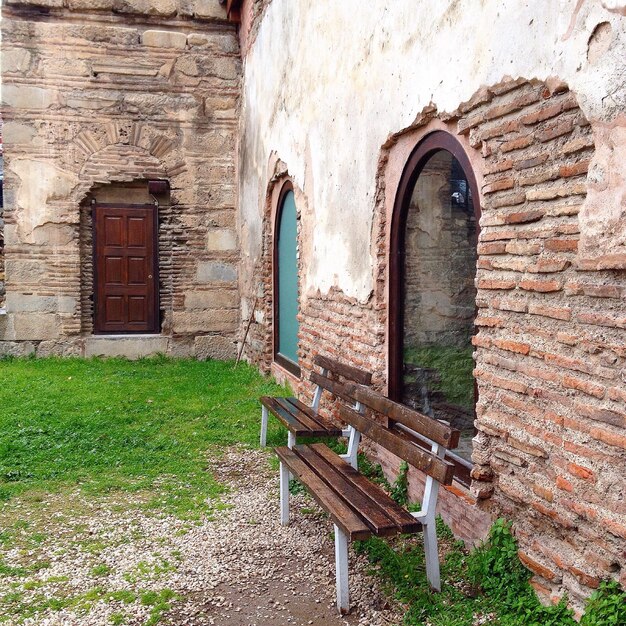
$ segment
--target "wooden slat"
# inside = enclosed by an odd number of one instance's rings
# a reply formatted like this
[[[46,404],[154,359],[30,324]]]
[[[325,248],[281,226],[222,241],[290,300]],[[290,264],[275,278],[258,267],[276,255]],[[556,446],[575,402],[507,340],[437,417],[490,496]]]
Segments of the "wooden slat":
[[[316,453],[315,449],[305,445],[298,445],[293,448],[294,452],[334,491],[341,497],[348,506],[353,509],[358,516],[362,518],[375,534],[381,536],[390,536],[399,533],[400,529],[386,513],[384,509],[366,496],[343,477],[341,472],[334,466],[326,462],[324,458]]]
[[[347,383],[345,392],[363,404],[389,418],[406,426],[448,449],[456,448],[459,442],[460,432],[450,426],[394,401],[367,387]]]
[[[307,464],[290,449],[286,447],[274,448],[279,458],[302,483],[317,502],[330,516],[335,524],[352,540],[360,540],[369,538],[373,533],[365,522],[310,468]]]
[[[454,465],[405,440],[389,429],[381,425],[370,418],[342,405],[340,409],[341,418],[354,427],[360,432],[415,467],[423,471],[443,484],[451,484],[454,471]]]
[[[260,398],[261,403],[268,408],[269,411],[283,423],[285,427],[297,436],[307,436],[311,437],[321,435],[314,435],[311,430],[304,425],[289,413],[278,403],[276,398],[264,396]]]
[[[355,400],[353,396],[348,392],[346,384],[340,383],[313,371],[311,374],[310,379],[313,383],[318,385],[325,389],[334,395],[339,397],[349,403],[354,403]],[[352,387],[357,387],[352,383],[348,383]]]
[[[342,475],[349,482],[371,500],[384,509],[386,514],[391,518],[402,533],[413,533],[422,531],[422,524],[401,506],[396,503],[393,499],[378,486],[374,484],[362,474],[343,459],[336,454],[325,445],[320,443],[309,446],[320,456],[335,467]]]
[[[326,369],[347,379],[364,385],[370,385],[372,377],[371,373],[335,360],[329,357],[317,354],[313,360],[314,364],[324,369]]]
[[[325,436],[323,435],[329,431],[326,426],[311,418],[293,405],[290,398],[277,397],[275,399],[277,404],[292,417],[313,433],[324,433],[320,435],[315,436]]]
[[[303,415],[316,424],[316,427],[323,429],[327,432],[327,436],[338,437],[342,435],[342,428],[321,417],[319,414],[315,414],[312,408],[304,404],[296,398],[290,397],[283,399],[289,403],[289,411],[300,420]]]

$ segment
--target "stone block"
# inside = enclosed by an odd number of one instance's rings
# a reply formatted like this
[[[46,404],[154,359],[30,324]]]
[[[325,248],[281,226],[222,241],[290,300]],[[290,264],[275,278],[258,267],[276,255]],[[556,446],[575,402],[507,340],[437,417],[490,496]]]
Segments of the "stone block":
[[[210,251],[228,251],[237,249],[237,237],[234,230],[226,228],[216,228],[208,231],[207,236],[207,249]]]
[[[10,73],[12,72],[25,73],[29,68],[32,56],[28,50],[23,48],[16,48],[12,49],[4,50],[2,56],[2,68],[3,72]]]
[[[3,139],[6,145],[30,144],[33,140],[36,134],[36,130],[33,126],[13,121],[11,122],[6,122],[3,127]]]
[[[17,109],[31,110],[36,109],[46,109],[58,101],[58,93],[54,90],[23,84],[18,85],[3,85],[2,96],[2,101],[5,106]]]
[[[6,0],[7,5],[27,5],[36,7],[57,8],[62,8],[63,6],[64,0]]]
[[[176,358],[188,358],[195,355],[194,346],[194,338],[190,337],[178,337],[174,338],[170,338],[168,348],[168,356]]]
[[[66,246],[74,241],[78,236],[78,230],[74,225],[47,223],[43,225],[35,227],[32,232],[32,240],[35,245],[44,245],[58,247]]]
[[[21,342],[11,341],[0,341],[0,356],[7,356],[22,357],[34,354],[35,350],[35,346],[32,342],[26,341]]]
[[[29,294],[24,294],[17,292],[9,292],[6,297],[6,304],[7,312],[18,314],[24,312],[40,312],[53,313],[57,311],[57,298],[54,296],[45,296]]]
[[[5,264],[6,275],[8,283],[13,285],[28,284],[36,284],[43,283],[46,275],[46,269],[44,263],[40,261],[16,259],[6,259]]]
[[[88,357],[98,356],[103,357],[123,357],[133,360],[144,357],[159,354],[165,354],[168,350],[168,338],[160,336],[139,336],[135,337],[121,336],[104,336],[100,337],[90,337],[85,340],[85,356]]]
[[[51,313],[29,312],[23,312],[13,316],[13,321],[15,338],[21,340],[46,340],[58,338],[60,333],[60,320],[58,316]]]
[[[235,309],[228,310],[218,309],[212,310],[178,311],[173,312],[173,333],[192,334],[206,332],[234,332],[239,322],[239,311]]]
[[[175,15],[177,11],[177,0],[114,0],[114,10],[119,13],[125,13],[143,15],[152,15],[164,17],[169,17]]]
[[[186,47],[187,39],[187,35],[184,33],[167,31],[151,30],[143,32],[142,39],[142,43],[147,46],[153,47],[168,48],[183,49]]]
[[[197,33],[193,33],[188,35],[187,40],[187,44],[190,46],[201,46],[209,44],[209,37],[206,35]]]
[[[112,10],[116,0],[67,0],[69,10],[83,10],[87,9],[92,10]]]
[[[188,4],[187,10],[197,18],[206,19],[226,19],[226,12],[224,7],[220,5],[219,0],[191,0]]]
[[[236,358],[237,348],[236,341],[231,337],[225,337],[217,335],[197,336],[194,342],[195,357],[199,360],[215,359],[220,360],[229,360]]]
[[[82,356],[82,348],[81,341],[68,342],[62,341],[41,341],[36,349],[36,357],[42,357],[61,356],[65,357],[72,356]]]
[[[208,261],[204,262],[199,262],[197,269],[197,279],[199,283],[222,282],[232,282],[237,280],[237,268],[235,265],[223,262],[215,261]]]
[[[238,291],[235,290],[216,289],[205,291],[194,290],[185,292],[185,296],[184,305],[185,309],[230,309],[239,307],[240,300]]]

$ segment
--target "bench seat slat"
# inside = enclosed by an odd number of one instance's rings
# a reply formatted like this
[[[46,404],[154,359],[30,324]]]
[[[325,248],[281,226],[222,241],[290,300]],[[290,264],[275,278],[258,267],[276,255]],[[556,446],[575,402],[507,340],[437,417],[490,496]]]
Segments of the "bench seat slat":
[[[312,436],[310,429],[300,422],[281,406],[278,402],[279,398],[265,396],[260,398],[261,403],[289,430],[297,436]]]
[[[386,515],[390,517],[402,533],[414,533],[422,530],[422,524],[379,487],[337,455],[324,444],[314,444],[310,446],[320,456],[339,470],[344,479],[349,482],[357,489],[385,510]]]
[[[275,452],[279,458],[292,473],[298,478],[321,507],[328,512],[334,522],[351,540],[364,540],[371,536],[372,532],[365,522],[348,506],[338,494],[334,491],[292,450],[287,447],[277,447]]]
[[[311,446],[298,445],[294,447],[294,451],[339,497],[359,515],[377,536],[388,536],[396,534],[402,530],[386,513],[384,507],[379,506],[377,502],[369,498],[348,481],[337,467],[329,463]]]
[[[285,398],[264,397],[260,398],[261,403],[278,419],[282,422],[284,426],[298,437],[319,437],[332,436],[327,429],[303,416],[306,419],[302,420],[292,414],[291,405],[283,403]]]
[[[284,398],[286,405],[288,404],[290,412],[299,420],[304,421],[301,417],[305,417],[313,423],[315,428],[326,430],[327,436],[338,437],[342,435],[342,428],[331,423],[314,412],[312,408],[306,405],[296,398],[294,397],[287,397],[289,398]]]

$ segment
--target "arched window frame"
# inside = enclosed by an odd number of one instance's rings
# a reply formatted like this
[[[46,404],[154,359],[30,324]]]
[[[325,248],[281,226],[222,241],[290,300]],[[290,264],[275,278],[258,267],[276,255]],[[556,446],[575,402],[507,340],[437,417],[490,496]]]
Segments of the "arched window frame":
[[[290,192],[295,193],[293,185],[290,180],[286,180],[281,187],[276,206],[273,234],[273,258],[272,256],[273,291],[273,358],[276,363],[295,376],[299,378],[301,374],[301,370],[298,364],[282,356],[279,352],[279,265],[278,261],[279,249],[279,238],[281,221],[286,195]]]
[[[390,398],[400,402],[402,397],[405,284],[406,224],[412,193],[418,178],[427,162],[434,153],[440,150],[448,151],[461,165],[469,183],[474,203],[474,210],[478,235],[481,211],[479,191],[472,165],[464,148],[457,138],[445,131],[437,130],[427,135],[418,142],[407,160],[400,179],[393,209],[390,234],[389,288],[388,347],[388,393]],[[446,456],[455,463],[457,469],[455,478],[464,485],[469,485],[470,479],[471,463],[453,453],[448,452]]]

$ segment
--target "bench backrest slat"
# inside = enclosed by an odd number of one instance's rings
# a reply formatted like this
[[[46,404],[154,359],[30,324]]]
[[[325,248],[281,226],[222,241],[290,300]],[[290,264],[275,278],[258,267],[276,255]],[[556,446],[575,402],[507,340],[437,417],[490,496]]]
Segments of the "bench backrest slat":
[[[419,469],[439,482],[447,485],[451,484],[455,468],[453,464],[410,442],[396,433],[367,416],[360,414],[349,408],[342,405],[340,409],[341,418],[361,433],[418,469]]]
[[[328,391],[332,394],[341,398],[350,404],[354,404],[355,400],[354,396],[349,393],[347,385],[337,381],[335,381],[317,372],[313,371],[310,377],[311,382]]]
[[[456,448],[459,442],[460,432],[446,424],[387,398],[372,389],[361,385],[347,384],[345,392],[366,406],[394,421],[400,423],[432,441],[441,445],[448,449]]]
[[[371,373],[335,360],[329,357],[317,354],[313,360],[314,364],[326,370],[342,377],[347,380],[364,385],[370,385],[372,377]]]

